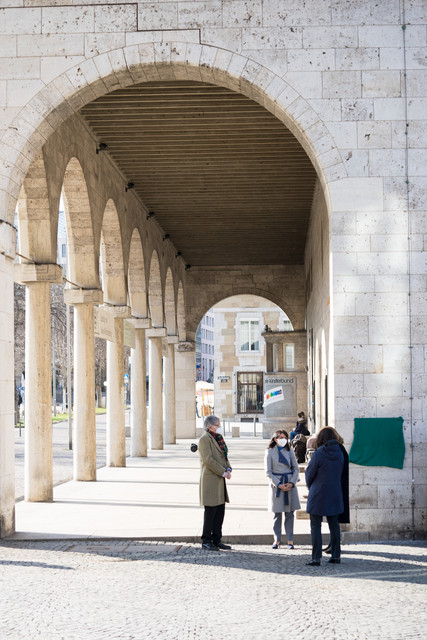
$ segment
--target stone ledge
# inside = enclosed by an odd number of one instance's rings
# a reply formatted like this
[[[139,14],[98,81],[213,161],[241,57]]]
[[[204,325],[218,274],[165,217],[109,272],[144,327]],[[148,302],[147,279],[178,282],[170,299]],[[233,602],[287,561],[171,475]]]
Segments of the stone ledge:
[[[86,304],[92,304],[101,305],[103,302],[103,294],[102,290],[96,289],[64,289],[64,302],[69,305]]]
[[[14,266],[14,278],[16,283],[23,284],[34,282],[42,282],[56,284],[60,284],[63,280],[62,267],[61,267],[55,263],[42,264],[26,263],[21,263]]]
[[[146,330],[146,337],[149,338],[162,338],[166,337],[167,333],[167,332],[166,328],[161,327],[157,327],[157,328],[153,327],[153,328]]]

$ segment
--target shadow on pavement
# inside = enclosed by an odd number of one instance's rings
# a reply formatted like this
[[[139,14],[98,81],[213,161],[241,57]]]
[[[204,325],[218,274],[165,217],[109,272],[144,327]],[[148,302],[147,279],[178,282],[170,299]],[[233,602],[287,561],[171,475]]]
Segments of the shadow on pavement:
[[[181,543],[169,543],[161,544],[124,540],[119,541],[79,540],[62,541],[63,546],[62,550],[48,548],[55,542],[27,543],[23,541],[13,541],[0,543],[0,548],[27,548],[33,551],[44,550],[57,554],[76,553],[133,562],[163,562],[202,566],[219,566],[230,569],[276,574],[305,576],[311,578],[358,579],[417,584],[427,584],[427,565],[425,552],[414,555],[396,552],[356,549],[354,544],[347,550],[345,546],[341,564],[329,564],[324,556],[321,567],[308,567],[304,564],[311,558],[311,550],[309,546],[299,548],[293,551],[278,552],[239,550],[238,546],[231,551],[205,551],[198,546]],[[425,551],[427,545],[408,545],[404,546]],[[353,557],[367,554],[380,557],[376,559]],[[19,564],[37,565],[37,563],[24,562]]]

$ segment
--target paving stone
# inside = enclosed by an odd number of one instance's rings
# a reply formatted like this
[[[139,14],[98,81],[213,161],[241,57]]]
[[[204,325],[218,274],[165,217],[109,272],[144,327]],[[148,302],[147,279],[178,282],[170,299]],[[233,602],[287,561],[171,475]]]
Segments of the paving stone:
[[[269,547],[239,545],[227,552],[210,552],[201,549],[199,545],[115,540],[74,542],[70,540],[42,542],[3,541],[0,546],[0,637],[15,640],[39,638],[46,640],[140,640],[257,640],[273,637],[304,640],[410,640],[424,638],[427,619],[425,607],[425,585],[427,581],[427,542],[345,545],[341,564],[308,567],[304,564],[310,557],[310,546],[274,551]]]

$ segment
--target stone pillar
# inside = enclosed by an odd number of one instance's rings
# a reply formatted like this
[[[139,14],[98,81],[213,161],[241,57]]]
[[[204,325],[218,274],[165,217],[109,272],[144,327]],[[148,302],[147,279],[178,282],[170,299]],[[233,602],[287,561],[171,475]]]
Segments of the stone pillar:
[[[50,283],[62,283],[62,268],[55,264],[36,265],[32,264],[19,264],[16,269],[16,280],[26,285],[25,357],[25,459],[24,490],[25,500],[37,502],[52,501],[53,497],[52,419],[52,382]]]
[[[164,397],[165,401],[164,412],[164,418],[163,435],[165,444],[176,444],[176,413],[175,390],[175,344],[178,343],[178,336],[168,336],[167,341],[167,358],[165,358],[164,387]]]
[[[166,329],[162,328],[154,328],[147,331],[146,334],[149,339],[149,413],[150,435],[150,449],[163,449],[163,414],[162,391],[162,338],[166,337]]]
[[[125,413],[124,384],[124,363],[123,348],[124,344],[123,329],[123,319],[130,317],[130,309],[126,306],[112,306],[107,308],[114,318],[113,340],[107,341],[107,466],[114,467],[126,467]]]
[[[0,538],[10,535],[15,531],[15,490],[14,427],[14,301],[13,290],[14,268],[13,262],[15,246],[15,230],[12,225],[5,222],[0,222],[0,289],[2,293],[0,300],[0,315],[2,319],[2,330],[0,336],[0,341],[2,357],[2,364],[0,372],[0,384],[2,401],[0,405]]]
[[[188,341],[178,343],[175,354],[176,382],[176,432],[177,438],[194,438],[196,434],[196,399],[195,388],[196,374],[195,343]]]
[[[150,327],[150,319],[138,319],[132,321],[135,329],[135,347],[132,353],[131,384],[131,455],[134,457],[147,457],[147,422],[146,399],[146,333],[145,329]]]
[[[95,304],[102,304],[102,291],[98,290],[66,289],[64,293],[64,302],[74,306],[74,440],[73,444],[74,454],[74,480],[81,481],[96,481],[96,438],[95,403],[94,307]]]

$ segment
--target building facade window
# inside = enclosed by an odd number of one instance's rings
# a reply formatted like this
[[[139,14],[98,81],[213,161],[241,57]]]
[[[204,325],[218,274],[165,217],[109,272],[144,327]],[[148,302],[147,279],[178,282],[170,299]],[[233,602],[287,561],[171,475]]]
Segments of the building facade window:
[[[237,375],[237,413],[261,413],[263,410],[263,372],[239,372]]]
[[[294,369],[295,365],[295,345],[293,344],[284,344],[283,347],[284,351],[283,355],[284,357],[285,369]]]
[[[239,350],[242,352],[259,352],[259,320],[257,319],[246,318],[240,320],[239,327]]]

